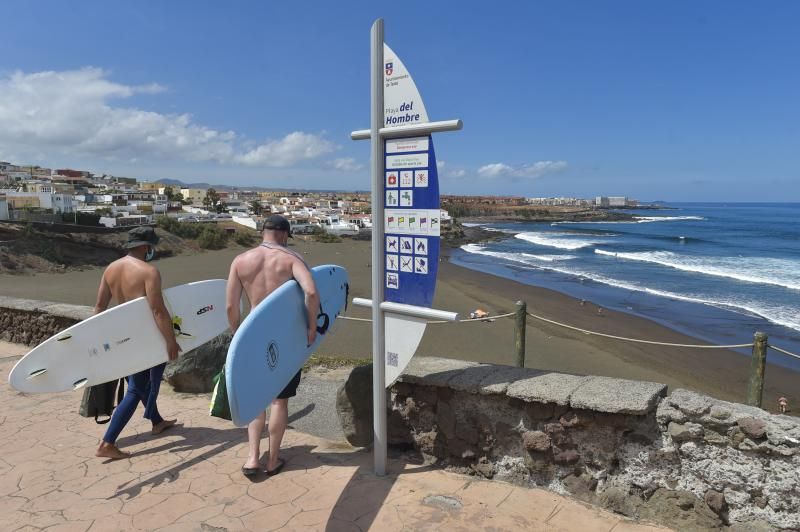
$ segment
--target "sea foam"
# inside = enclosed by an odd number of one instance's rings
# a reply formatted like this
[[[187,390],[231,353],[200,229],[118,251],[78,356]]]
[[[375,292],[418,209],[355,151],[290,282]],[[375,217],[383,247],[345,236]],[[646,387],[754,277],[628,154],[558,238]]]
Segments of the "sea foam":
[[[800,262],[785,259],[756,257],[702,257],[678,254],[666,251],[638,252],[613,252],[600,249],[594,249],[595,254],[615,257],[621,259],[657,264],[683,271],[733,279],[745,282],[767,284],[796,290],[800,290]]]
[[[552,233],[530,232],[516,234],[515,238],[523,240],[537,245],[567,250],[575,250],[595,245],[604,241],[600,239],[592,239],[592,240],[577,238],[567,238],[571,235],[567,233]]]
[[[473,244],[466,244],[460,248],[468,253],[484,255],[524,264],[530,268],[555,272],[600,283],[621,289],[645,293],[661,297],[688,302],[708,305],[742,314],[761,317],[779,325],[800,331],[800,317],[794,308],[781,305],[755,301],[746,297],[736,297],[736,296],[712,298],[693,294],[682,294],[670,291],[657,289],[630,282],[610,278],[606,276],[576,268],[565,267],[579,261],[565,262],[564,266],[542,263],[546,261],[530,260],[535,256],[523,253],[511,253],[490,251],[479,245]]]

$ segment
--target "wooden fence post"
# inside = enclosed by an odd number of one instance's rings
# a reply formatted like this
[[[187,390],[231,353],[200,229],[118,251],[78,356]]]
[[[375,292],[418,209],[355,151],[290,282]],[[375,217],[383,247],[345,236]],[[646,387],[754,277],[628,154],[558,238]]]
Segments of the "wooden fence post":
[[[752,349],[751,368],[747,394],[747,404],[761,408],[764,382],[767,350],[768,334],[759,331],[754,334],[754,343]]]
[[[527,309],[526,301],[517,301],[516,306],[517,308],[515,318],[515,338],[516,360],[516,365],[519,367],[525,367],[526,339]]]

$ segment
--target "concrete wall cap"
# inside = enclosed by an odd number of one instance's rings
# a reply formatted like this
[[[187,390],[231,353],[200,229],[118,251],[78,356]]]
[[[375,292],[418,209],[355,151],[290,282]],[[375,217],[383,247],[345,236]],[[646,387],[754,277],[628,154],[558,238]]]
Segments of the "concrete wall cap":
[[[455,390],[475,394],[488,395],[505,394],[510,383],[542,374],[541,371],[513,366],[490,364],[482,364],[475,367],[467,368],[461,371],[449,380],[448,386]]]
[[[465,369],[469,368],[473,368],[481,364],[474,362],[436,357],[424,357],[419,356],[414,357],[398,380],[400,382],[433,386],[448,386],[450,380],[456,376]]]
[[[571,394],[590,378],[588,377],[556,373],[545,373],[540,375],[516,381],[509,385],[507,391],[508,396],[530,402],[554,403],[561,406],[570,405]]]
[[[88,306],[59,303],[56,302],[24,299],[0,296],[0,308],[11,310],[30,312],[40,312],[52,315],[81,321],[90,317],[93,313],[93,308]]]
[[[38,311],[44,306],[54,304],[54,302],[23,299],[2,296],[0,299],[0,308],[6,308],[4,309],[32,312]]]
[[[52,303],[41,307],[38,311],[47,313],[55,316],[73,319],[80,321],[87,319],[93,315],[94,311],[93,307],[78,305],[56,303]]]
[[[640,415],[653,411],[662,397],[666,396],[667,387],[665,384],[595,376],[583,382],[571,395],[570,404],[573,408],[579,408],[609,413]]]

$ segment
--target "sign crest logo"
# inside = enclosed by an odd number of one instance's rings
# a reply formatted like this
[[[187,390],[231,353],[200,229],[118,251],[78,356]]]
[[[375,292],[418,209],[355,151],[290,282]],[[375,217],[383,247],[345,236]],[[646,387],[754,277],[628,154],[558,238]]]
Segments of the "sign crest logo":
[[[387,62],[385,65],[385,72],[386,76],[391,76],[393,72],[393,63],[391,62]]]

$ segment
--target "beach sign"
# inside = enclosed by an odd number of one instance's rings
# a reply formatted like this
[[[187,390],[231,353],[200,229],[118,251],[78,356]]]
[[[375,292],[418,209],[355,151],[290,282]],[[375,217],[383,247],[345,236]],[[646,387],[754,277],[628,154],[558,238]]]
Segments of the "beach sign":
[[[383,295],[383,301],[419,307],[430,308],[433,302],[438,271],[440,231],[440,199],[434,146],[431,134],[383,138],[383,150],[385,179],[382,196],[385,200],[383,218],[385,265]],[[429,120],[425,106],[415,82],[401,59],[385,42],[383,48],[384,127],[388,129],[427,124]],[[384,315],[384,385],[389,388],[402,373],[415,354],[426,329],[426,321],[418,317],[387,311]]]
[[[402,372],[415,353],[429,319],[454,321],[458,314],[429,308],[433,301],[439,257],[440,215],[438,179],[432,133],[462,129],[461,120],[430,122],[419,91],[404,64],[385,42],[383,19],[377,19],[371,29],[370,81],[371,85],[370,129],[351,132],[352,140],[371,140],[372,244],[372,299],[354,298],[353,304],[372,308],[374,462],[376,475],[385,475],[387,446],[386,410],[386,390]]]
[[[386,173],[384,222],[386,265],[386,282],[384,288],[384,300],[430,308],[435,293],[440,244],[440,199],[435,155],[432,137],[424,136],[385,140],[385,163]],[[387,380],[387,385],[394,381]]]

